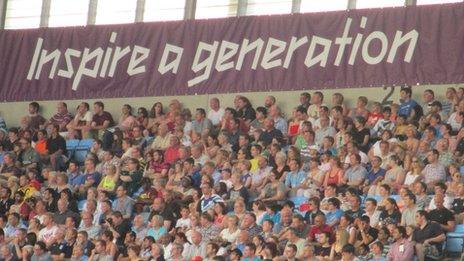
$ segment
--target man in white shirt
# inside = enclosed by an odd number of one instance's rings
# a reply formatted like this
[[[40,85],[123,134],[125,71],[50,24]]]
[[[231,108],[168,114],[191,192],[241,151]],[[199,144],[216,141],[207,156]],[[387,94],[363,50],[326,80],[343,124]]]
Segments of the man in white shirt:
[[[48,245],[54,237],[58,229],[53,220],[53,215],[50,213],[46,213],[44,216],[43,223],[41,224],[45,227],[39,231],[38,240],[44,242]]]
[[[220,124],[225,112],[224,108],[221,108],[220,105],[219,99],[216,97],[214,97],[210,99],[210,109],[208,113],[207,117],[212,123],[214,127],[218,127]]]
[[[206,256],[206,243],[202,242],[202,238],[201,234],[197,231],[193,231],[191,236],[192,240],[192,244],[186,245],[186,246],[183,250],[182,256],[187,260],[191,260],[192,258],[196,256],[200,256],[202,257]]]

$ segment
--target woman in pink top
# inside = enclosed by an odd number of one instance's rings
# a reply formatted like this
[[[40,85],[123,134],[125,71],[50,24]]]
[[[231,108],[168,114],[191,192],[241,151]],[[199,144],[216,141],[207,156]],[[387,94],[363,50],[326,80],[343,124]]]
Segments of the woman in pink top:
[[[137,125],[137,121],[135,117],[132,114],[132,108],[130,105],[126,104],[122,106],[122,112],[120,117],[119,120],[119,124],[120,125],[116,126],[124,132],[127,132],[132,130],[133,127]]]

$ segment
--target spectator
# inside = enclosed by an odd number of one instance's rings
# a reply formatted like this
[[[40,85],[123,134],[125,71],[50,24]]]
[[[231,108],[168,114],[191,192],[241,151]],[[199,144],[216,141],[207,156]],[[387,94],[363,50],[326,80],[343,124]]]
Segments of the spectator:
[[[455,219],[453,214],[449,209],[445,208],[444,203],[444,194],[440,194],[436,193],[434,197],[434,202],[436,206],[436,208],[432,210],[428,213],[428,216],[429,220],[437,223],[441,225],[442,230],[446,232],[453,232],[455,227]]]
[[[412,237],[412,241],[416,242],[415,248],[417,257],[419,261],[423,261],[428,256],[437,257],[441,255],[441,244],[445,241],[446,237],[439,223],[430,222],[427,212],[421,210],[416,213],[416,223],[418,226],[414,231]]]

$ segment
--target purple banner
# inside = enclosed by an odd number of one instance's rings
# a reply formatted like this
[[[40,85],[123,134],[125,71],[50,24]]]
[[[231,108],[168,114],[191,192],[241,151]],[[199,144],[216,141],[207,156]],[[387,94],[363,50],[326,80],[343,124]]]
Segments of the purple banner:
[[[0,99],[6,101],[72,99],[155,96],[260,91],[362,87],[402,84],[439,84],[464,82],[464,3],[435,6],[393,8],[302,14],[153,23],[0,31]]]

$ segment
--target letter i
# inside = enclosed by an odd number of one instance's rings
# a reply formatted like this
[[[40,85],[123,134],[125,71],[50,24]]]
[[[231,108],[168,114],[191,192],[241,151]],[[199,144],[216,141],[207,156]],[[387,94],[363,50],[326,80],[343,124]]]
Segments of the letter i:
[[[104,57],[103,62],[99,76],[103,78],[104,77],[106,77],[106,75],[110,59],[112,54],[113,48],[109,47],[107,47]],[[114,45],[117,35],[117,33],[112,31],[110,39],[110,43],[113,43]]]
[[[350,56],[348,63],[348,64],[353,65],[355,61],[362,39],[363,35],[364,34],[358,33],[354,41]],[[364,17],[361,18],[360,27],[360,28],[365,29],[365,28],[367,21],[367,17],[362,16]]]

